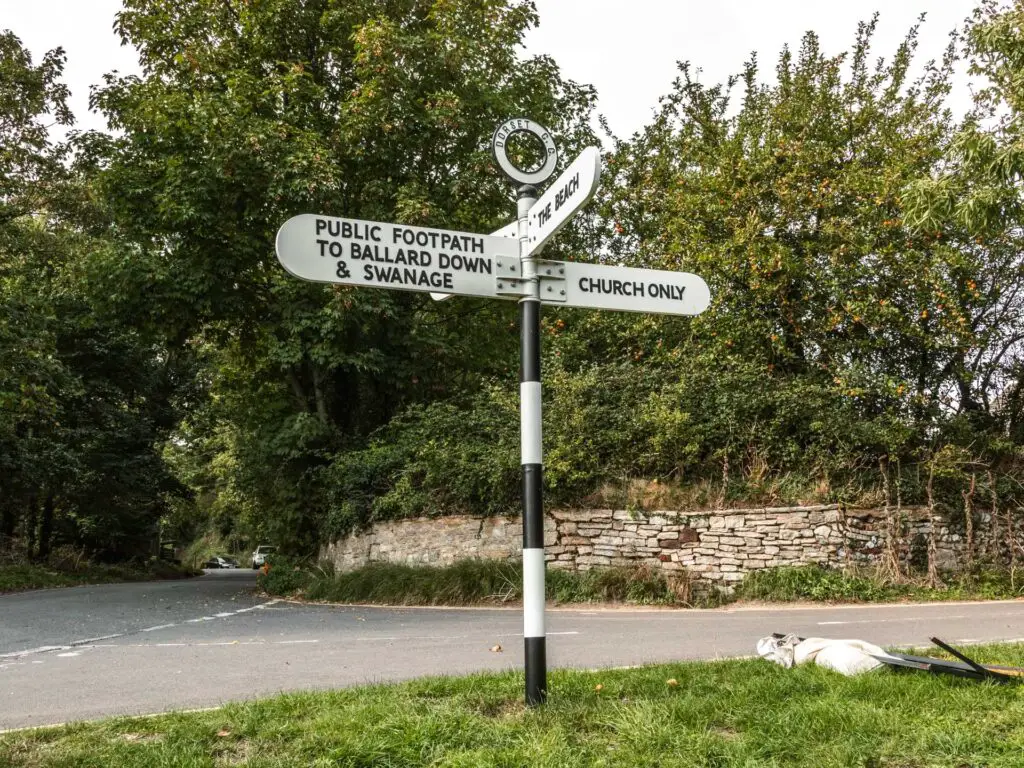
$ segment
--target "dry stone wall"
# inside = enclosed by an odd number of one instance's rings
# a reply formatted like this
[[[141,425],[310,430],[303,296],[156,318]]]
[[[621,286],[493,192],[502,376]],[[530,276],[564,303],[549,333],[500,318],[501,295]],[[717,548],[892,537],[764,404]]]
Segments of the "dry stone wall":
[[[885,554],[886,519],[883,511],[845,508],[835,505],[686,512],[664,511],[646,513],[622,510],[550,510],[545,517],[545,543],[549,567],[578,570],[643,564],[671,572],[687,572],[696,586],[729,588],[754,569],[817,563],[842,565],[878,563]],[[349,570],[376,562],[445,565],[470,557],[505,559],[520,557],[522,532],[520,519],[453,516],[383,522],[325,547],[321,556],[332,561],[339,570]],[[903,525],[898,549],[902,560],[924,559],[933,522],[925,509],[913,508],[902,510]],[[953,571],[963,560],[967,544],[962,535],[942,517],[934,520],[938,567]]]

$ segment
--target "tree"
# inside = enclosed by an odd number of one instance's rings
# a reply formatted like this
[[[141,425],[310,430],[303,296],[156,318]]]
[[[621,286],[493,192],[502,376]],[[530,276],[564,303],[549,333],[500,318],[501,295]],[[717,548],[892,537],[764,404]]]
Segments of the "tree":
[[[60,81],[65,58],[60,50],[49,52],[38,66],[10,32],[0,35],[0,285],[0,537],[8,540],[19,533],[29,556],[46,558],[53,543],[70,543],[113,556],[146,551],[162,509],[164,495],[175,488],[156,452],[157,443],[175,421],[170,403],[169,371],[173,368],[161,351],[129,327],[97,314],[78,266],[104,249],[117,249],[109,240],[97,239],[75,226],[74,218],[90,208],[88,186],[67,163],[69,147],[49,141],[47,119],[69,126],[72,119],[66,107],[67,89]]]
[[[569,151],[587,137],[592,90],[561,80],[552,60],[542,57],[519,61],[515,50],[537,15],[531,3],[502,0],[214,1],[129,0],[116,25],[124,41],[140,50],[142,77],[110,78],[94,99],[121,136],[84,136],[83,150],[96,164],[100,189],[119,232],[133,245],[130,260],[118,253],[92,263],[95,285],[107,285],[114,310],[160,330],[173,347],[202,342],[212,348],[215,417],[205,421],[227,426],[234,478],[281,536],[310,544],[324,511],[317,477],[334,452],[359,444],[409,403],[460,395],[484,376],[511,373],[515,339],[509,328],[510,309],[492,303],[433,305],[425,297],[301,284],[282,272],[274,256],[273,234],[290,215],[307,211],[486,232],[507,222],[514,207],[510,188],[492,165],[487,145],[495,124],[513,114],[526,113],[552,127]]]

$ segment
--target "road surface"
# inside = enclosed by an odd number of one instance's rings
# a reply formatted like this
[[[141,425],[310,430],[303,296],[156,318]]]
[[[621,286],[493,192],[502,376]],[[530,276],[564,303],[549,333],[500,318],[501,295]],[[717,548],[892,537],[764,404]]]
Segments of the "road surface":
[[[515,609],[397,609],[303,605],[255,596],[253,571],[212,571],[192,580],[80,587],[0,596],[0,729],[214,705],[289,690],[325,688],[432,675],[522,668],[521,614]],[[840,607],[752,608],[687,611],[607,609],[549,611],[549,665],[589,668],[750,655],[757,639],[774,631],[831,637],[857,637],[882,645],[927,645],[930,635],[958,643],[1017,640],[1024,637],[1024,601]]]

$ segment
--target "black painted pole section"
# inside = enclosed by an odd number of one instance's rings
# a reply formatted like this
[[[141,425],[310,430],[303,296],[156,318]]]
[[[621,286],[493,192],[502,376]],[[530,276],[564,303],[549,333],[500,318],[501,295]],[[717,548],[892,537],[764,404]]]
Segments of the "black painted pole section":
[[[539,283],[536,268],[536,253],[522,260],[522,275],[531,291],[518,303],[521,332],[521,356],[520,379],[523,526],[523,599],[524,603],[525,699],[528,707],[544,703],[547,693],[546,666],[544,525],[542,483],[543,462],[542,453],[540,325]],[[519,189],[518,211],[521,241],[525,247],[526,223],[529,211],[536,199],[536,189],[527,184]]]

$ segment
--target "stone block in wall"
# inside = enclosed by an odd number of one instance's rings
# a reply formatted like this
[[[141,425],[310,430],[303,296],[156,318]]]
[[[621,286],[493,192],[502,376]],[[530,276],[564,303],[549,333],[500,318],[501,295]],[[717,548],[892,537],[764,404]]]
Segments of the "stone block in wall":
[[[659,540],[676,539],[680,538],[679,537],[679,531],[662,531],[655,537]]]
[[[663,540],[659,540],[659,544],[661,548],[666,550],[673,549],[678,549],[682,546],[682,542],[678,539],[667,539]]]
[[[553,509],[545,513],[549,516],[558,521],[582,522],[584,523],[601,520],[611,520],[613,514],[612,510],[563,510]]]
[[[690,527],[685,527],[680,529],[679,536],[680,541],[687,543],[698,543],[701,539],[699,532],[695,529]]]
[[[745,527],[745,517],[742,515],[727,515],[724,519],[725,524],[724,527],[729,530],[733,530]]]

